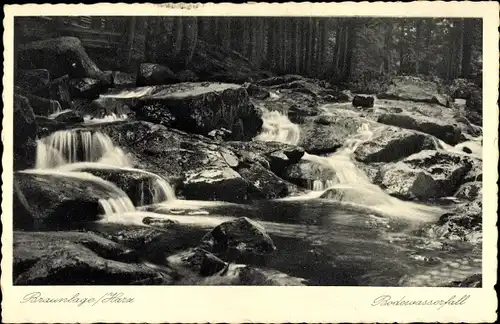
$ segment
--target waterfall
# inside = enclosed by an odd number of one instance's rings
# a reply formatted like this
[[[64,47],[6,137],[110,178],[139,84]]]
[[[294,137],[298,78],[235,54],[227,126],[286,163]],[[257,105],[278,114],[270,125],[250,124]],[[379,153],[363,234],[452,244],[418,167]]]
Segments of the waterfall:
[[[107,193],[107,197],[102,198],[98,202],[102,209],[105,215],[117,213],[131,212],[135,211],[135,206],[125,192],[112,183],[101,178],[86,172],[79,172],[56,169],[35,169],[20,171],[21,172],[42,175],[48,175],[55,178],[59,177],[70,178],[74,179],[78,181],[87,182]]]
[[[68,163],[72,163],[80,161],[99,162],[117,166],[129,166],[132,164],[129,157],[118,147],[114,146],[110,138],[106,135],[100,132],[94,132],[83,130],[62,130],[54,133],[38,141],[37,144],[36,169],[42,169],[53,168]]]
[[[101,170],[108,170],[117,171],[123,173],[131,172],[145,175],[150,178],[145,181],[141,181],[139,188],[139,200],[140,206],[146,205],[146,195],[148,192],[152,199],[150,203],[155,204],[163,203],[163,202],[176,200],[174,188],[164,179],[158,175],[144,170],[128,167],[119,167],[101,162],[86,162],[74,163],[61,166],[59,170],[74,172],[94,170],[98,171]]]
[[[111,113],[111,114],[103,116],[102,118],[96,118],[92,116],[88,115],[84,115],[84,123],[87,124],[93,124],[106,123],[127,120],[128,116],[129,115],[125,114],[118,115],[114,113]]]
[[[263,121],[262,132],[254,139],[264,141],[273,141],[296,145],[300,138],[300,129],[298,125],[294,124],[290,121],[286,115],[284,115],[278,111],[270,111],[266,109],[262,109],[263,111]]]
[[[354,161],[353,154],[362,143],[372,140],[383,127],[373,128],[367,123],[360,126],[356,134],[346,140],[341,148],[329,156],[319,156],[305,153],[302,159],[320,165],[327,170],[331,170],[328,175],[334,174],[334,181],[330,178],[313,180],[310,186],[312,192],[301,197],[292,197],[286,199],[306,199],[317,198],[325,194],[325,198],[333,199],[343,206],[365,212],[378,214],[383,216],[396,217],[405,217],[418,221],[427,221],[442,213],[441,209],[409,202],[405,202],[389,195],[378,186],[372,183],[364,171],[358,168]],[[269,112],[264,111],[264,125],[262,133],[255,139],[281,142],[289,144],[298,144],[300,134],[298,126],[291,123],[287,116],[275,111]]]

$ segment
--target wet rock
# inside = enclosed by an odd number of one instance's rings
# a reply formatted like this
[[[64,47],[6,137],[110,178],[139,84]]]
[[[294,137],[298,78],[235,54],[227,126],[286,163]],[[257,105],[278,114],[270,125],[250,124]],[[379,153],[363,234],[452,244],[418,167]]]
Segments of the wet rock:
[[[255,84],[246,84],[243,86],[247,89],[246,90],[250,97],[262,100],[266,99],[270,97],[270,92],[264,88]]]
[[[84,122],[83,116],[78,112],[76,111],[71,110],[67,110],[57,114],[54,118],[55,121],[67,125],[82,123]]]
[[[90,58],[83,47],[79,39],[72,37],[60,37],[41,40],[25,44],[19,46],[18,53],[18,67],[26,69],[47,69],[53,77],[57,78],[67,74],[71,77],[87,77],[96,79],[109,83],[103,73]]]
[[[154,174],[142,170],[105,167],[94,167],[90,168],[83,163],[81,167],[77,167],[77,165],[71,170],[75,171],[86,172],[111,182],[126,193],[129,198],[131,199],[135,206],[141,206],[154,203],[159,203],[174,198],[174,194],[173,189],[168,187],[169,186],[168,181]],[[165,193],[161,186],[164,182],[166,186]],[[161,180],[161,184],[157,182]]]
[[[448,103],[446,97],[439,92],[438,85],[434,82],[430,81],[426,81],[417,77],[409,76],[400,76],[392,79],[391,83],[386,91],[376,95],[380,99],[386,99],[405,100],[417,102],[435,103],[446,107]]]
[[[201,248],[195,247],[170,256],[167,259],[169,266],[175,269],[182,274],[188,272],[193,272],[197,275],[205,277],[214,275],[227,267],[227,263],[223,261],[211,253]]]
[[[254,141],[248,142],[243,142],[232,141],[222,144],[235,152],[243,160],[245,160],[245,153],[251,152],[251,153],[260,155],[266,159],[271,170],[276,173],[280,173],[286,167],[296,163],[301,160],[301,159],[304,154],[304,149],[298,146],[275,142]]]
[[[186,277],[181,279],[180,284],[187,285],[201,285],[208,286],[212,285],[223,286],[230,285],[234,286],[238,285],[259,286],[303,286],[307,285],[307,281],[302,278],[294,277],[273,269],[264,269],[238,264],[228,264],[227,267],[215,275],[207,277]]]
[[[142,223],[153,227],[160,228],[170,228],[178,224],[179,223],[173,220],[155,217],[146,217],[142,219]]]
[[[304,148],[306,152],[314,154],[329,153],[334,152],[339,148],[343,146],[347,139],[355,135],[363,124],[370,124],[370,121],[362,118],[357,115],[346,110],[342,111],[338,110],[329,115],[322,115],[315,117],[310,117],[305,119],[304,123],[300,125],[300,139],[298,145]]]
[[[472,152],[473,151],[469,148],[465,146],[462,148],[462,152],[463,151],[466,153],[471,154]]]
[[[456,287],[477,288],[481,288],[482,286],[482,274],[478,273],[470,276],[461,281],[454,281],[446,285],[446,287]]]
[[[101,85],[100,81],[95,79],[89,78],[78,78],[76,79],[72,79],[68,82],[70,93],[73,98],[81,98],[94,99],[98,97],[100,93],[105,91],[105,88]]]
[[[225,128],[230,129],[232,139],[241,140],[247,140],[258,134],[261,130],[262,122],[260,111],[253,106],[245,89],[239,85],[219,83],[180,83],[175,85],[159,86],[142,89],[141,95],[135,98],[140,102],[133,108],[139,116],[147,116],[149,122],[161,123],[170,123],[170,116],[165,113],[156,112],[155,114],[149,113],[147,108],[152,106],[158,110],[168,111],[176,119],[172,126],[185,131],[206,135],[214,129]],[[108,97],[121,97],[118,93]],[[166,121],[161,119],[164,115],[168,117]]]
[[[25,169],[34,166],[36,150],[35,152],[35,141],[37,134],[37,126],[35,117],[32,106],[27,98],[19,95],[14,95],[14,118],[13,116],[14,123],[14,149],[14,169],[16,170]]]
[[[21,229],[44,229],[67,228],[73,226],[78,226],[81,222],[98,220],[102,211],[99,205],[99,200],[110,196],[110,189],[96,181],[54,174],[42,174],[18,172],[14,174],[14,228]]]
[[[441,216],[436,225],[431,226],[428,232],[430,236],[436,238],[471,242],[472,244],[482,243],[482,203],[480,199],[477,200],[457,206],[454,210]]]
[[[355,158],[359,161],[367,163],[380,162],[393,162],[423,150],[436,149],[435,141],[431,136],[415,131],[403,129],[396,127],[391,127],[381,126],[375,133],[374,137],[368,141],[362,142],[357,148],[355,152]]]
[[[138,263],[133,263],[133,256],[122,246],[90,233],[66,232],[14,232],[14,284],[19,285],[78,285],[99,284],[103,285],[116,284],[136,284],[147,279],[150,283],[163,284],[172,283],[171,277]]]
[[[283,76],[272,77],[260,80],[259,80],[255,83],[261,86],[273,86],[287,84],[294,81],[304,80],[305,79],[303,76],[297,75],[288,74]]]
[[[165,109],[164,105],[161,103],[152,103],[148,104],[142,105],[140,109],[135,109],[136,115],[138,119],[159,124],[165,126],[170,126],[174,125],[177,119],[169,109]]]
[[[462,183],[465,176],[472,168],[472,163],[469,157],[447,152],[425,150],[408,157],[397,163],[392,163],[382,166],[378,177],[380,184],[389,194],[408,199],[418,199],[423,200],[431,198],[442,197],[453,195]]]
[[[462,137],[460,128],[456,125],[452,125],[445,121],[429,117],[414,115],[413,116],[400,114],[383,114],[379,116],[377,121],[384,124],[396,126],[403,128],[417,130],[434,136],[451,145],[456,145],[461,141]]]
[[[162,65],[150,63],[144,63],[140,65],[137,77],[137,85],[140,86],[157,85],[161,85],[175,83],[179,81],[175,74],[167,67]]]
[[[208,167],[199,170],[195,170],[186,172],[186,178],[179,188],[180,194],[187,199],[223,201],[234,202],[242,202],[254,199],[264,199],[264,194],[255,187],[252,183],[248,181],[237,172],[228,167],[221,167],[213,168]]]
[[[354,107],[358,107],[369,108],[374,106],[374,98],[370,96],[363,96],[357,95],[353,97],[352,104]]]
[[[330,180],[332,181],[336,179],[334,171],[330,168],[321,164],[316,163],[309,161],[302,160],[297,163],[289,166],[279,175],[284,179],[287,180],[299,186],[306,188],[311,188],[314,181],[317,180],[326,181]]]
[[[469,182],[482,181],[483,166],[482,161],[478,159],[471,156],[470,155],[469,160],[472,164],[472,167],[469,171],[464,177],[463,179],[463,183]]]
[[[175,222],[168,226],[140,225],[135,225],[141,222],[140,217],[136,223],[130,223],[125,225],[115,224],[102,224],[94,230],[100,235],[127,248],[132,250],[142,259],[158,265],[166,265],[167,257],[178,252],[186,249],[186,246],[196,246],[199,241],[206,233],[208,228],[198,228],[190,226],[182,226]],[[164,218],[166,224],[168,216]]]
[[[349,186],[337,186],[339,187],[329,188],[319,197],[323,199],[328,199],[339,202],[352,203],[367,206],[374,206],[379,205],[384,203],[384,201],[381,201],[381,195],[375,192],[369,188],[360,188]]]
[[[135,74],[118,71],[114,71],[113,73],[112,71],[113,79],[113,86],[118,88],[122,88],[135,87],[137,83],[137,75]]]
[[[60,104],[63,109],[71,109],[73,108],[71,95],[70,94],[68,82],[69,82],[69,77],[70,76],[66,75],[53,80],[45,86],[40,88],[36,90],[33,94],[47,99],[51,99],[56,101]]]
[[[118,116],[125,114],[129,114],[132,112],[131,108],[136,104],[136,100],[132,99],[119,99],[111,97],[104,97],[102,96],[97,99],[93,100],[90,104],[80,106],[79,111],[86,115],[90,115],[94,117],[101,118],[107,115],[114,114]]]
[[[245,217],[241,217],[230,221],[224,222],[216,227],[202,238],[201,247],[217,255],[222,255],[226,253],[235,251],[242,254],[269,254],[274,252],[276,248],[272,240],[261,225],[256,222]]]
[[[47,136],[51,133],[55,132],[56,131],[61,130],[67,127],[66,123],[56,121],[56,120],[43,116],[36,116],[37,134],[40,138]]]
[[[290,193],[295,191],[292,184],[288,183],[271,172],[259,164],[252,164],[251,166],[239,167],[237,170],[240,175],[246,180],[252,184],[256,189],[260,191],[265,199],[273,199],[287,197]]]
[[[48,116],[54,113],[58,112],[62,110],[60,103],[56,101],[40,97],[29,93],[23,89],[16,88],[15,94],[20,95],[28,99],[34,113],[34,114],[44,116]]]
[[[473,181],[475,182],[469,182],[462,185],[455,194],[455,197],[462,199],[471,201],[482,198],[482,189],[483,185],[482,182],[478,181]]]
[[[51,80],[49,71],[45,69],[35,69],[29,70],[17,69],[14,82],[15,85],[25,89],[29,89],[32,92],[36,91],[36,90],[46,86],[50,83]]]

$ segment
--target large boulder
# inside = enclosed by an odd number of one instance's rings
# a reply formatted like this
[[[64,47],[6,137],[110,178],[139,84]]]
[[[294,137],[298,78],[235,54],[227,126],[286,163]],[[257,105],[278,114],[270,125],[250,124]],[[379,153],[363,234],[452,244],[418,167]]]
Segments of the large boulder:
[[[175,74],[166,66],[150,63],[142,63],[139,68],[137,78],[137,86],[161,85],[175,83],[179,81]]]
[[[14,169],[16,170],[29,168],[34,166],[35,158],[35,141],[37,134],[37,126],[35,117],[32,106],[27,98],[19,95],[14,95],[14,132],[13,136],[14,144]]]
[[[281,177],[301,187],[308,188],[313,187],[312,184],[316,181],[333,181],[336,179],[334,170],[322,164],[320,164],[310,161],[302,160],[297,163],[289,166],[280,174]]]
[[[468,182],[462,185],[455,194],[454,196],[460,199],[464,200],[473,201],[477,199],[482,199],[482,189],[483,185],[482,182],[478,181],[474,181],[472,182]]]
[[[431,226],[427,233],[431,236],[440,239],[444,239],[460,241],[465,241],[473,243],[482,243],[482,203],[480,199],[474,201],[459,205],[452,211],[441,216],[437,224]]]
[[[305,279],[291,276],[273,269],[266,269],[258,268],[241,264],[230,264],[216,275],[207,277],[186,277],[181,279],[180,284],[189,285],[201,285],[205,286],[209,285],[226,286],[228,285],[235,286],[304,286],[308,283]]]
[[[138,169],[120,168],[116,168],[103,166],[91,167],[87,164],[76,164],[70,168],[73,171],[84,172],[92,174],[107,181],[111,182],[126,193],[129,198],[131,199],[135,206],[141,206],[154,203],[158,203],[176,198],[174,192],[168,181],[152,173]]]
[[[234,252],[238,254],[269,254],[274,252],[276,248],[272,240],[261,225],[256,222],[245,217],[241,217],[230,221],[224,222],[216,227],[202,238],[201,247],[217,255],[223,255]]]
[[[169,129],[164,126],[141,121],[109,124],[104,126],[99,126],[100,130],[110,136],[115,144],[121,147],[131,156],[133,165],[138,168],[150,171],[168,179],[178,179],[176,190],[178,195],[189,199],[212,200],[219,200],[239,202],[251,199],[260,199],[265,197],[261,191],[234,170],[239,164],[239,159],[232,151],[209,139],[199,135],[189,134],[173,129]]]
[[[292,184],[285,181],[258,163],[247,166],[242,166],[237,168],[238,173],[260,191],[265,199],[273,199],[285,197],[292,193],[297,191]]]
[[[411,76],[400,76],[392,79],[391,83],[386,91],[378,94],[377,97],[380,99],[388,99],[405,100],[419,102],[435,103],[444,106],[448,106],[448,100],[444,95],[440,93],[438,85],[434,82],[424,80],[420,78]]]
[[[411,155],[422,150],[436,149],[436,145],[435,140],[430,136],[416,131],[387,126],[383,126],[375,132],[373,137],[369,141],[365,141],[359,144],[354,153],[356,160],[367,163],[380,162],[392,162]]]
[[[352,101],[352,105],[355,107],[357,107],[370,108],[374,106],[374,97],[369,96],[365,96],[355,95]]]
[[[377,121],[384,124],[396,126],[403,128],[417,130],[434,136],[451,145],[456,145],[462,140],[461,129],[455,124],[450,124],[446,121],[429,117],[415,115],[395,114],[383,114],[379,116]]]
[[[133,87],[137,85],[137,75],[132,73],[128,73],[120,71],[114,71],[112,72],[113,78],[113,86],[116,88],[126,88]]]
[[[346,140],[356,135],[363,124],[372,125],[374,123],[360,117],[355,113],[345,110],[340,109],[328,115],[322,115],[315,117],[308,117],[303,124],[300,125],[300,139],[298,145],[304,148],[306,152],[315,154],[320,153],[329,153],[334,152],[339,148],[343,146]]]
[[[47,116],[62,111],[62,108],[59,102],[55,100],[48,99],[31,94],[27,91],[25,89],[21,89],[16,87],[15,92],[16,95],[20,95],[27,98],[29,101],[33,111],[35,115]]]
[[[33,92],[36,90],[46,86],[50,83],[51,79],[49,71],[45,69],[35,69],[29,70],[17,69],[16,72],[14,82],[15,85],[21,88],[28,89]]]
[[[389,194],[407,199],[417,199],[422,200],[453,195],[463,182],[465,175],[469,172],[472,167],[472,162],[469,157],[448,152],[440,151],[425,150],[408,157],[399,162],[387,164],[382,166],[377,177],[379,183]]]
[[[63,109],[72,109],[73,105],[71,96],[69,88],[69,78],[68,74],[58,78],[51,81],[46,85],[40,88],[33,92],[33,94],[47,99],[51,99],[56,101],[60,104]]]
[[[179,187],[179,194],[187,199],[238,202],[242,202],[253,199],[265,199],[265,194],[256,188],[252,183],[248,181],[237,172],[229,167],[208,167],[185,172],[186,178]]]
[[[105,75],[90,58],[83,47],[79,39],[72,37],[61,37],[57,38],[46,39],[20,45],[18,49],[18,67],[26,69],[47,69],[55,79],[67,74],[73,77],[87,77],[97,79],[106,83],[109,83]]]
[[[64,228],[79,225],[77,223],[98,220],[104,211],[99,203],[100,199],[126,197],[125,193],[115,187],[110,183],[89,174],[79,176],[78,174],[35,172],[16,172],[14,176],[14,228],[23,229],[45,229]]]
[[[72,98],[81,98],[94,99],[98,98],[100,93],[104,92],[106,88],[102,86],[101,82],[99,80],[86,77],[82,78],[75,78],[68,81],[69,90]]]
[[[211,253],[201,248],[195,247],[170,256],[167,259],[168,265],[172,268],[176,269],[178,273],[188,275],[191,273],[204,277],[214,275],[228,266],[226,262],[223,261]]]
[[[99,285],[122,284],[167,284],[172,282],[171,278],[167,275],[144,265],[134,262],[134,257],[124,247],[96,235],[88,233],[70,232],[14,232],[14,284],[19,285],[82,285],[95,284]]]
[[[248,142],[238,141],[229,141],[222,144],[235,152],[235,153],[241,160],[251,162],[250,159],[245,159],[246,154],[250,152],[251,153],[259,155],[263,157],[267,160],[267,163],[263,163],[263,166],[269,165],[269,168],[276,173],[280,173],[285,167],[299,162],[304,154],[304,151],[301,147],[277,142],[252,141]]]
[[[53,116],[53,119],[57,122],[67,125],[82,123],[84,122],[84,118],[83,117],[78,111],[69,110],[65,110]]]
[[[262,86],[274,86],[286,84],[290,83],[294,81],[305,80],[305,78],[304,77],[299,75],[288,74],[286,75],[267,78],[256,81],[256,84]]]
[[[137,88],[134,93],[127,92],[128,96],[121,93],[111,93],[104,96],[108,99],[113,98],[117,100],[125,99],[127,101],[136,100],[133,108],[138,118],[160,124],[169,125],[188,132],[206,135],[211,131],[215,129],[225,128],[231,131],[231,138],[238,140],[249,140],[260,132],[262,124],[260,111],[253,106],[244,88],[235,84],[213,83],[181,83],[172,85]]]

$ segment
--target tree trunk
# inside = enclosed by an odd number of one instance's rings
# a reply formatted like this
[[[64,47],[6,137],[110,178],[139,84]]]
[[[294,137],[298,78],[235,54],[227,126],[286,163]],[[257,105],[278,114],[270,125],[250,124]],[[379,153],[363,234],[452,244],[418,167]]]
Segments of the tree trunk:
[[[415,73],[418,75],[420,72],[420,65],[419,65],[421,54],[421,42],[422,24],[422,20],[418,18],[416,25],[416,34],[415,53]]]
[[[219,30],[218,39],[219,39],[218,43],[223,47],[228,49],[231,48],[231,18],[227,17],[220,17],[219,20]]]
[[[268,22],[267,35],[267,62],[270,69],[273,69],[275,65],[274,66],[275,58],[275,48],[276,38],[275,40],[276,33],[275,28],[277,27],[276,22],[276,18],[269,18]]]
[[[405,64],[404,60],[405,50],[404,52],[405,44],[405,21],[401,21],[400,31],[401,29],[399,43],[398,45],[399,49],[399,57],[400,61],[399,72],[400,74],[404,74],[405,70]]]
[[[471,65],[472,43],[472,19],[464,18],[462,24],[463,28],[462,29],[463,34],[462,35],[462,77],[467,78],[471,77]]]
[[[306,48],[306,54],[305,52],[306,60],[305,69],[307,75],[310,75],[312,63],[312,49],[313,41],[312,43],[313,33],[312,19],[310,16],[307,20],[307,30],[306,39],[307,43]]]
[[[306,54],[307,48],[307,22],[306,18],[301,17],[299,21],[300,31],[299,29],[300,35],[300,73],[303,74],[307,70],[306,65],[307,58]]]
[[[291,36],[291,69],[292,73],[297,73],[299,69],[298,70],[298,65],[297,58],[299,57],[298,44],[298,23],[297,19],[292,18],[291,21],[291,31],[292,29]]]
[[[422,68],[421,66],[422,73],[428,75],[430,71],[430,64],[429,62],[431,58],[430,56],[431,50],[430,46],[431,44],[432,36],[432,32],[434,28],[434,23],[432,19],[427,19],[426,22],[425,44],[425,54],[423,55],[425,59],[422,63]]]
[[[383,69],[386,74],[390,74],[391,64],[391,56],[393,44],[392,45],[393,32],[392,34],[393,28],[393,22],[389,20],[386,26],[385,41],[384,40],[385,50],[384,61],[384,65]]]

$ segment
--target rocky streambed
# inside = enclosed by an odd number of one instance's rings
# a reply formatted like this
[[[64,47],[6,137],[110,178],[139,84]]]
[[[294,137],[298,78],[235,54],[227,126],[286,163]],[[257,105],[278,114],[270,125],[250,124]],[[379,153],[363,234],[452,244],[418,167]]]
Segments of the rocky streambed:
[[[476,106],[473,117],[450,96],[471,98],[473,90],[444,93],[436,83],[413,77],[396,77],[386,92],[376,95],[352,94],[326,82],[295,75],[265,76],[263,72],[246,70],[254,81],[235,84],[233,72],[214,74],[206,82],[193,71],[175,74],[167,68],[146,62],[135,75],[117,71],[100,72],[76,38],[60,38],[22,46],[14,102],[14,282],[19,285],[68,284],[317,285],[441,286],[446,285],[480,286],[482,228],[482,131]],[[28,60],[39,53],[59,60]]]

